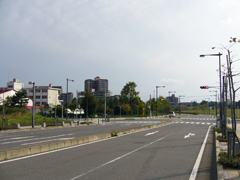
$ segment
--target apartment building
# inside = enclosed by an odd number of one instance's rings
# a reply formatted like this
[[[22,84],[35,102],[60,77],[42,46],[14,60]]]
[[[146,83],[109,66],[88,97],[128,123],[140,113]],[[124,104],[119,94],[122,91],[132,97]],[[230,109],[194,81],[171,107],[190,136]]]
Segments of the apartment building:
[[[98,76],[96,77],[92,80],[93,79],[89,79],[85,80],[84,84],[84,88],[85,92],[88,91],[90,93],[96,97],[94,98],[103,98],[105,97],[105,93],[106,91],[106,96],[110,96],[110,91],[108,89],[108,80],[106,79],[102,79]]]
[[[59,97],[62,93],[62,87],[60,86],[52,86],[52,84],[49,84],[49,86],[35,86],[35,105],[38,106],[45,106],[43,105],[47,104],[51,107],[56,106],[54,105],[59,105],[61,104],[61,100],[60,102]],[[24,89],[26,92],[28,97],[32,99],[33,99],[33,89],[32,87],[30,88],[24,88]]]

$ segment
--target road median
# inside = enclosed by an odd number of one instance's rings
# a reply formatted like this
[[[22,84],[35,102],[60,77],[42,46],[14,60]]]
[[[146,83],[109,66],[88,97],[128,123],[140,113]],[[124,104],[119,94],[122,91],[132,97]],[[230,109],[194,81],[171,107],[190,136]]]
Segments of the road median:
[[[106,133],[88,136],[71,139],[66,140],[56,141],[54,142],[41,144],[28,146],[12,149],[0,151],[0,161],[10,160],[11,159],[18,158],[31,155],[36,154],[42,153],[59,149],[65,148],[82,144],[100,140],[103,139],[111,138],[112,136],[111,132],[107,133]],[[145,126],[137,128],[130,129],[121,131],[118,132],[118,135],[126,134],[134,132],[143,130],[157,127],[173,123],[171,122],[163,122],[159,124]]]

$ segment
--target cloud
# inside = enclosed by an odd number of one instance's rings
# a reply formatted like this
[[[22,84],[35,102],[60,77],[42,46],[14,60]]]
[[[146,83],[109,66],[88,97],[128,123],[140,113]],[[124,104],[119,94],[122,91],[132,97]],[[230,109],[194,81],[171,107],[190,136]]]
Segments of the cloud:
[[[182,80],[175,79],[171,78],[164,78],[160,80],[160,84],[162,85],[169,86],[176,86],[174,87],[178,86],[181,86],[185,84]]]

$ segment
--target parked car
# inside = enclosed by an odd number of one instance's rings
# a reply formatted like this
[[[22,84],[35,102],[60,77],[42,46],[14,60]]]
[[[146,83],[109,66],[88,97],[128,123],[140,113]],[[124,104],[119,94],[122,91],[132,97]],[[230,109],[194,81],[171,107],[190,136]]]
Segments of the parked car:
[[[172,112],[169,112],[169,117],[175,117],[176,116],[174,111],[170,111]]]

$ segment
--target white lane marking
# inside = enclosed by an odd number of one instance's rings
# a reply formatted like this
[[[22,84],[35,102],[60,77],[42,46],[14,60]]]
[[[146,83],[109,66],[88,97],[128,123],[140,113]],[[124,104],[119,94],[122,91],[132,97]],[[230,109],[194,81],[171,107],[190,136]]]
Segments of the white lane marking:
[[[74,135],[71,133],[69,134],[65,134],[54,136],[45,137],[39,138],[28,139],[16,141],[12,141],[3,143],[0,144],[7,144],[16,143],[28,141],[35,140],[46,139],[60,137],[68,135]]]
[[[195,135],[194,133],[189,133],[189,134],[184,136],[184,139],[188,138]]]
[[[74,177],[71,179],[69,180],[74,180],[79,178],[94,171],[99,169],[118,160],[119,160],[136,152],[142,149],[155,143],[162,140],[167,137],[175,133],[170,133],[172,134],[169,134],[163,137],[149,143],[143,146],[138,148],[123,155],[118,157],[103,164],[95,168],[90,170],[87,172],[86,172]]]
[[[24,137],[14,137],[6,139],[1,139],[0,141],[4,141],[15,140],[22,139],[31,138],[35,136],[26,136]]]
[[[35,136],[27,136],[25,137],[19,137],[11,138],[9,139],[16,140],[22,139],[31,138]]]
[[[160,131],[154,131],[156,132],[149,133],[144,136],[147,136],[152,135],[159,132]]]
[[[209,127],[204,140],[199,153],[194,166],[191,174],[189,180],[195,180],[196,178],[196,177],[200,164],[204,151],[206,145],[210,130],[211,126],[209,126]]]

